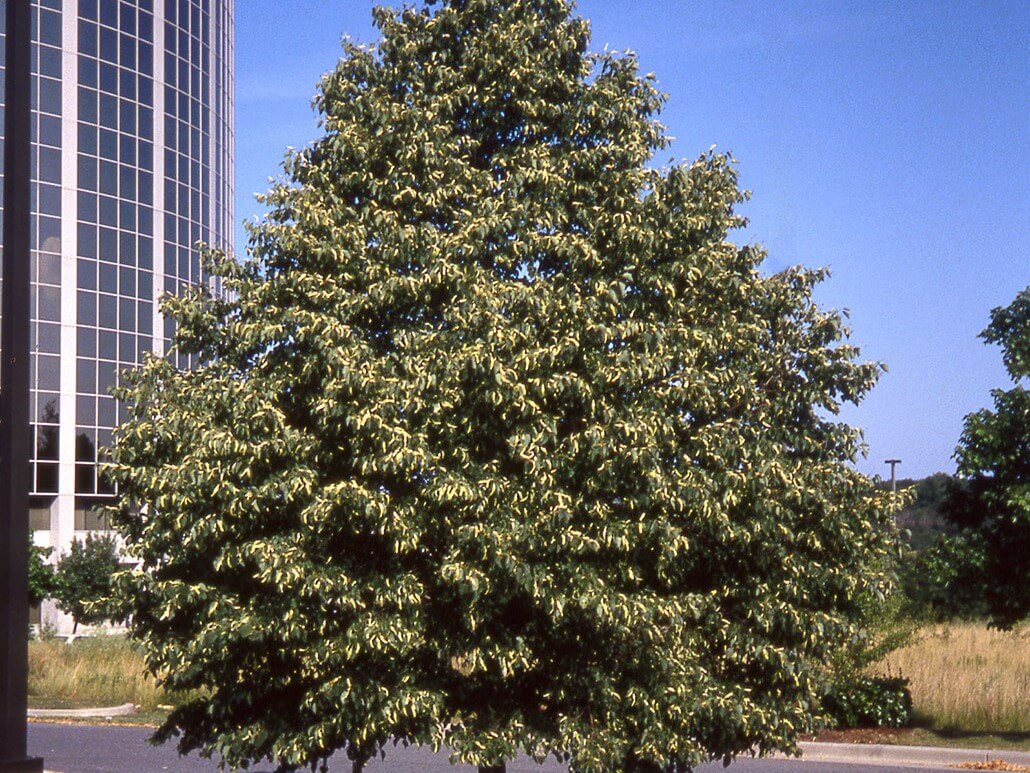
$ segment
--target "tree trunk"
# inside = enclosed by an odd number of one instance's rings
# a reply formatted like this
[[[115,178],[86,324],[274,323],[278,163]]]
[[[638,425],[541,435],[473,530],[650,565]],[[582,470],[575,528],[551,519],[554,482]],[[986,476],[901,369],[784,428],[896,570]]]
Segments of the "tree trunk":
[[[506,765],[503,763],[499,765],[482,765],[478,766],[478,773],[506,773]]]
[[[360,759],[352,760],[352,773],[362,773],[365,765],[365,760]]]

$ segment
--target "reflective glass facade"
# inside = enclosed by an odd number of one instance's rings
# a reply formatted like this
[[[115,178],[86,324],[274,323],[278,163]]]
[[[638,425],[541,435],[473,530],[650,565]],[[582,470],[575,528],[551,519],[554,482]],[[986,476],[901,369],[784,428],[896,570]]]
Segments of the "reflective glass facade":
[[[164,355],[172,330],[156,306],[162,293],[180,291],[186,284],[206,281],[199,264],[197,242],[231,249],[233,214],[233,0],[34,0],[33,91],[32,415],[33,419],[32,508],[37,541],[65,550],[76,532],[100,527],[91,507],[114,493],[96,468],[120,415],[109,390],[118,383],[120,371],[138,364],[148,350]]]

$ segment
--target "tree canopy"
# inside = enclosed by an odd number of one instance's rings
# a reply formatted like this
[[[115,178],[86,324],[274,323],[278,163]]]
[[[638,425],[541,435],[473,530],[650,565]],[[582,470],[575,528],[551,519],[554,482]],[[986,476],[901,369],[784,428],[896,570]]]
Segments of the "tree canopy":
[[[59,559],[53,588],[58,608],[73,617],[75,630],[80,623],[92,624],[100,623],[118,616],[111,613],[107,600],[111,598],[113,578],[120,568],[116,540],[112,535],[88,533],[84,540],[73,540],[69,552]]]
[[[984,409],[967,415],[955,456],[958,462],[958,474],[966,479],[961,486],[954,487],[945,511],[962,532],[945,547],[960,563],[960,570],[952,573],[952,584],[980,589],[994,624],[1008,628],[1030,615],[1030,394],[1025,385],[1030,375],[1030,287],[1026,287],[1008,306],[992,309],[990,325],[980,335],[986,342],[1001,345],[1004,365],[1015,385],[1010,389],[993,389],[994,410]]]
[[[315,98],[324,136],[286,159],[284,179],[264,197],[270,213],[252,228],[245,261],[212,254],[208,266],[232,292],[215,298],[201,288],[164,304],[177,326],[175,347],[201,364],[188,372],[151,358],[120,393],[132,417],[117,433],[112,471],[123,497],[116,523],[140,566],[122,579],[122,590],[153,671],[167,687],[204,695],[174,711],[158,733],[240,764],[266,758],[285,765],[315,764],[345,744],[357,768],[393,739],[450,746],[463,762],[492,767],[523,753],[569,757],[575,771],[672,770],[756,748],[789,750],[815,719],[827,655],[853,635],[860,599],[883,590],[876,562],[891,541],[889,502],[853,469],[860,434],[833,417],[842,401],[858,402],[874,382],[880,366],[859,363],[840,314],[817,307],[811,293],[825,272],[801,268],[765,275],[761,248],[732,244],[729,233],[745,226],[734,164],[714,151],[689,162],[652,165],[669,140],[656,118],[664,98],[631,54],[590,53],[588,27],[565,0],[448,0],[374,14],[381,37],[373,47],[349,43]]]

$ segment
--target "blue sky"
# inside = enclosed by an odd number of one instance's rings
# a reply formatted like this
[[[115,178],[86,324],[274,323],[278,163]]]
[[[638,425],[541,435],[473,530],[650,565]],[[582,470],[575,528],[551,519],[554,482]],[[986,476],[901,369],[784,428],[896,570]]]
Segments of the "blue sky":
[[[887,475],[884,458],[900,457],[899,477],[919,477],[937,471],[954,472],[953,452],[965,413],[990,405],[990,389],[1009,385],[997,350],[976,338],[993,307],[1007,304],[1030,280],[1030,8],[1027,2],[771,2],[744,0],[580,0],[578,12],[592,21],[593,48],[632,49],[670,97],[661,119],[676,141],[660,162],[693,157],[714,144],[737,157],[743,186],[755,193],[743,211],[752,222],[737,238],[766,245],[769,272],[794,264],[829,267],[833,273],[817,294],[823,306],[850,310],[853,338],[866,358],[885,362],[890,369],[862,406],[845,410],[844,419],[865,430],[870,456],[858,465],[864,473]],[[342,35],[373,42],[370,0],[243,0],[237,4],[236,49],[237,85],[237,220],[261,214],[253,194],[266,190],[287,146],[300,147],[318,136],[310,104],[319,76],[336,64]]]

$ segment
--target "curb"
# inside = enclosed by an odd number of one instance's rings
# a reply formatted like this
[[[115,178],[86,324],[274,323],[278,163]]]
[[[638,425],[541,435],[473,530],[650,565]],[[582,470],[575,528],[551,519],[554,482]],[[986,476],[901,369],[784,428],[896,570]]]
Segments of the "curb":
[[[135,713],[136,709],[135,704],[127,703],[119,706],[111,707],[76,709],[29,709],[26,715],[30,718],[108,718],[118,716],[126,716]]]
[[[798,745],[803,753],[801,761],[854,763],[912,768],[936,768],[1001,759],[1010,764],[1030,767],[1030,752],[990,749],[957,749],[953,748],[866,744],[849,744],[822,742],[803,742]]]

